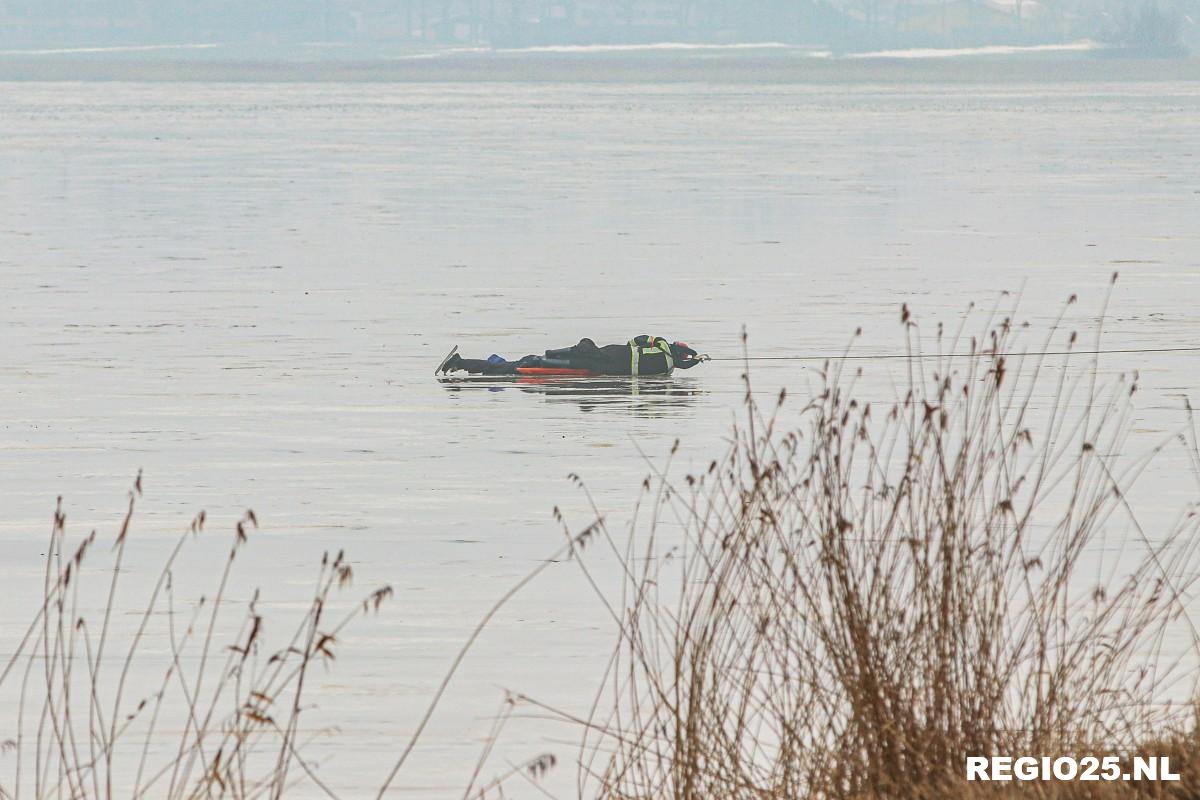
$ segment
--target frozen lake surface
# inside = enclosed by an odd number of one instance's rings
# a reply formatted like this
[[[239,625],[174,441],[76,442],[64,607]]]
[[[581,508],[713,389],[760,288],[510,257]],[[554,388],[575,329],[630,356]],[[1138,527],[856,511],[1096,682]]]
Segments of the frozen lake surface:
[[[1200,337],[1200,82],[1113,79],[1114,65],[1094,80],[1056,81],[1025,68],[1019,80],[964,79],[947,61],[900,85],[882,64],[762,85],[709,81],[696,61],[696,82],[556,83],[12,83],[0,85],[0,483],[4,504],[0,522],[0,656],[11,649],[36,606],[55,496],[63,495],[72,540],[95,528],[110,542],[138,468],[146,475],[124,580],[130,609],[138,608],[174,535],[203,507],[211,520],[177,592],[184,598],[211,592],[236,519],[249,506],[262,522],[234,576],[238,599],[261,585],[264,606],[286,616],[307,596],[322,551],[345,548],[356,569],[355,597],[388,582],[397,595],[382,613],[355,626],[316,690],[312,722],[339,728],[312,745],[326,781],[350,798],[378,784],[461,641],[488,606],[562,542],[552,507],[585,524],[587,504],[565,475],[579,472],[617,528],[629,515],[648,465],[681,438],[680,469],[699,468],[721,453],[741,396],[738,362],[713,362],[661,386],[439,384],[429,373],[453,343],[468,355],[521,355],[591,337],[604,344],[647,332],[686,341],[714,356],[738,356],[743,324],[754,356],[837,353],[861,325],[860,353],[902,350],[899,305],[906,302],[927,324],[956,322],[970,301],[991,304],[1001,290],[1022,291],[1022,317],[1042,326],[1078,291],[1071,325],[1087,330],[1114,269],[1121,273],[1104,341],[1111,348],[1196,346]],[[578,712],[587,711],[613,631],[572,563],[554,565],[498,616],[468,661],[399,785],[414,797],[459,796],[505,688]],[[1182,424],[1182,398],[1200,385],[1197,353],[1107,356],[1105,370],[1141,370],[1135,443],[1149,448]],[[523,719],[508,731],[499,759],[519,760],[550,749],[563,761],[551,785],[570,787],[570,731]],[[1170,453],[1146,477],[1145,504],[1169,518],[1196,489]],[[811,362],[764,361],[753,368],[757,386],[805,395]],[[890,399],[889,365],[870,362],[864,392]],[[14,697],[0,692],[0,741],[11,731]]]

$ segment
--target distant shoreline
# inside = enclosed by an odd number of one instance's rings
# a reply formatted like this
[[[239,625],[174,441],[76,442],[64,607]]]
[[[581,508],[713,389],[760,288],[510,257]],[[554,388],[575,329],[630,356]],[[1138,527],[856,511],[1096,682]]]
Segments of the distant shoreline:
[[[110,48],[48,48],[40,51],[0,50],[0,81],[203,82],[337,82],[388,83],[475,82],[596,83],[687,82],[792,84],[858,81],[893,83],[934,79],[944,82],[1079,81],[1200,81],[1200,58],[1096,58],[1105,48],[1090,42],[1024,46],[999,45],[949,49],[920,48],[837,54],[824,50],[769,43],[715,46],[664,43],[638,46],[554,47],[506,50],[463,48],[359,57],[315,57],[313,49],[292,51],[286,56],[247,57],[213,44],[133,46]]]

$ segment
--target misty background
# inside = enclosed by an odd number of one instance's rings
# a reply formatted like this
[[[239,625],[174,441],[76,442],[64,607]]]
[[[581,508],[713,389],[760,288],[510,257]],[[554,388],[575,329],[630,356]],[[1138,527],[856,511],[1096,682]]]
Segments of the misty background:
[[[513,48],[541,46],[664,42],[721,43],[774,42],[851,52],[890,47],[957,47],[996,44],[1035,45],[1087,40],[1161,56],[1182,56],[1199,41],[1200,0],[0,0],[0,47],[9,51],[25,49],[216,44],[238,44],[256,47],[291,46],[354,55],[385,51],[454,47]]]

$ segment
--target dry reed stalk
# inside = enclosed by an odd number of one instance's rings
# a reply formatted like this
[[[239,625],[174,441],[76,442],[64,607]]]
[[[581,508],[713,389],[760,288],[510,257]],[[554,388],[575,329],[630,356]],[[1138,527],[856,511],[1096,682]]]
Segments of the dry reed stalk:
[[[42,602],[13,653],[0,655],[0,689],[16,688],[17,720],[0,720],[0,770],[0,799],[99,798],[193,800],[197,798],[283,798],[299,788],[333,798],[338,796],[302,754],[307,741],[300,737],[307,675],[313,667],[333,661],[340,635],[358,616],[377,611],[393,594],[384,586],[337,616],[329,614],[336,593],[352,585],[353,572],[343,553],[323,556],[308,607],[282,647],[267,651],[263,633],[266,625],[255,590],[232,642],[222,647],[223,614],[234,602],[226,597],[236,560],[259,522],[251,510],[237,522],[211,598],[202,597],[185,616],[176,606],[173,576],[177,570],[196,569],[182,558],[187,542],[203,534],[207,516],[201,511],[174,543],[129,634],[118,635],[111,621],[126,612],[117,597],[141,482],[139,472],[114,544],[111,574],[101,604],[97,635],[89,615],[80,611],[79,589],[97,537],[94,531],[68,554],[61,497],[54,515],[44,576]],[[381,798],[404,767],[463,660],[492,618],[515,594],[567,551],[563,547],[505,593],[482,617],[450,665],[421,719],[377,790]],[[506,698],[462,797],[502,797],[506,785],[521,780],[536,782],[556,764],[554,755],[541,754],[486,780],[483,769],[514,705]],[[168,654],[146,652],[152,622],[164,618]],[[111,648],[122,648],[116,664],[102,658]],[[130,697],[132,674],[141,675],[136,697]]]
[[[276,798],[303,781],[333,796],[300,753],[299,729],[305,674],[314,664],[333,660],[339,634],[358,616],[379,608],[393,593],[389,586],[377,590],[333,619],[326,612],[335,592],[350,585],[353,573],[342,552],[322,559],[310,605],[285,647],[265,653],[262,635],[264,623],[255,591],[233,643],[220,647],[221,614],[232,603],[225,597],[232,568],[258,519],[250,510],[237,522],[214,597],[196,603],[183,629],[178,628],[172,577],[175,571],[191,567],[180,560],[187,542],[203,533],[206,519],[202,511],[176,540],[131,634],[118,636],[111,623],[118,612],[117,595],[137,498],[142,490],[140,473],[114,546],[114,557],[98,633],[79,607],[79,589],[96,536],[94,531],[68,555],[61,499],[55,514],[47,555],[43,602],[15,651],[0,662],[0,688],[19,678],[18,719],[5,722],[0,732],[12,777],[0,777],[0,798],[196,798],[201,797]],[[169,657],[145,652],[149,625],[156,616],[166,618]],[[149,687],[130,683],[135,669],[154,677]],[[179,731],[160,729],[163,715],[180,717]],[[116,662],[103,658],[107,648],[122,648]],[[172,742],[163,756],[151,746]]]
[[[817,390],[784,429],[785,392],[770,409],[761,407],[745,375],[747,412],[725,456],[679,482],[661,470],[646,480],[650,522],[622,549],[603,524],[571,538],[575,556],[593,537],[607,541],[624,567],[620,598],[610,605],[621,630],[602,693],[583,729],[578,790],[580,797],[703,800],[980,797],[1017,791],[1044,797],[1101,797],[1195,792],[1199,750],[1192,705],[1200,669],[1200,643],[1186,607],[1200,573],[1197,506],[1184,508],[1173,530],[1144,532],[1125,496],[1161,445],[1140,459],[1126,456],[1136,377],[1098,386],[1095,358],[1020,356],[1019,332],[1008,317],[989,316],[979,340],[938,330],[933,358],[911,359],[896,402],[880,405],[860,400],[845,362],[826,363]],[[1182,784],[1036,784],[996,788],[964,782],[967,755],[1073,755],[1170,751],[1185,773]],[[901,319],[911,355],[920,355],[917,324],[905,307]],[[1060,332],[1061,314],[1046,340],[1080,349],[1076,334]],[[666,522],[683,529],[679,537],[662,529]],[[1200,464],[1194,437],[1188,449]]]

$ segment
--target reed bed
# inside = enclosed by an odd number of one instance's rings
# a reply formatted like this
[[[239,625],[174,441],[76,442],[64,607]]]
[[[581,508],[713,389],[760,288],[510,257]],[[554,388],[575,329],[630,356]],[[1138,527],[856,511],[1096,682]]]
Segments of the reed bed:
[[[859,390],[861,372],[843,359],[826,363],[812,392],[792,410],[785,391],[764,406],[744,375],[746,414],[735,426],[728,451],[700,473],[673,478],[669,466],[648,476],[634,536],[616,538],[601,519],[570,537],[573,555],[611,610],[620,631],[603,686],[587,719],[567,717],[581,728],[579,797],[732,800],[980,797],[1012,792],[1043,797],[1197,796],[1200,763],[1195,714],[1200,642],[1189,613],[1200,567],[1197,504],[1186,505],[1169,530],[1145,530],[1127,497],[1133,483],[1171,438],[1138,457],[1129,454],[1135,375],[1102,382],[1089,348],[1059,320],[1034,348],[1024,343],[1029,333],[998,310],[983,319],[979,336],[942,329],[924,338],[907,307],[900,318],[909,355],[894,401],[870,403]],[[965,758],[983,755],[1076,755],[1169,753],[1182,782],[982,784],[965,782]],[[614,596],[593,568],[592,548],[608,546],[621,564],[621,590]],[[1184,424],[1184,445],[1192,464],[1200,464],[1193,428]]]
[[[250,510],[232,527],[228,555],[214,572],[215,592],[183,606],[175,596],[174,575],[198,567],[184,557],[188,542],[205,534],[206,515],[200,512],[177,538],[131,628],[116,621],[128,612],[118,604],[118,591],[133,533],[134,510],[143,487],[139,473],[106,567],[90,568],[99,541],[94,531],[68,550],[66,519],[60,498],[47,548],[43,600],[15,649],[0,662],[0,690],[18,684],[17,716],[0,726],[0,798],[280,798],[303,783],[332,795],[304,757],[300,720],[312,712],[304,697],[309,672],[334,660],[341,632],[358,616],[378,610],[393,592],[383,586],[335,615],[335,596],[352,584],[352,570],[343,553],[325,556],[316,568],[313,594],[303,615],[279,647],[267,651],[258,593],[238,603],[228,596],[231,572],[258,520]],[[80,585],[90,580],[102,585],[100,608],[81,598]],[[222,616],[240,613],[240,621],[228,626]]]
[[[12,651],[0,653],[0,690],[16,696],[16,717],[0,716],[0,800],[155,799],[329,797],[345,796],[322,777],[326,770],[305,752],[315,738],[338,734],[336,708],[322,717],[310,695],[314,669],[322,673],[333,666],[343,634],[360,616],[378,613],[394,592],[385,585],[355,600],[344,596],[353,584],[353,570],[344,552],[324,555],[315,569],[313,591],[298,619],[268,613],[257,589],[247,598],[231,596],[233,570],[259,521],[249,509],[232,527],[227,555],[218,563],[188,557],[188,543],[211,534],[203,511],[177,536],[156,576],[138,578],[136,588],[149,588],[142,604],[121,593],[129,548],[138,546],[134,518],[143,483],[139,472],[117,533],[107,542],[94,531],[71,545],[61,497],[52,518],[40,602]],[[394,743],[398,755],[370,793],[375,797],[404,795],[394,784],[408,763],[458,669],[490,621],[509,600],[557,559],[549,558],[512,587],[482,617],[451,663],[410,734]],[[491,775],[484,767],[516,703],[506,697],[477,763],[463,774],[464,798],[500,797],[510,784],[535,784],[557,765],[555,756],[543,752]],[[190,599],[177,598],[176,576],[186,573],[213,579],[213,593]],[[109,549],[107,563],[95,567],[96,549]]]

